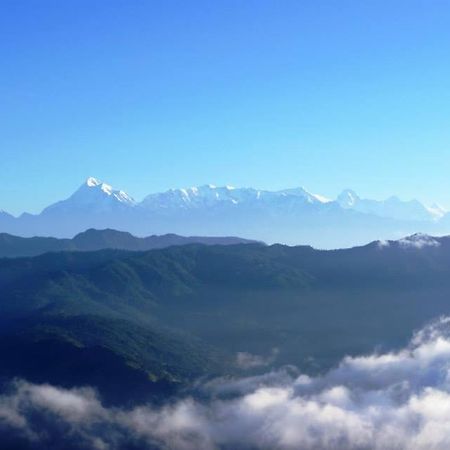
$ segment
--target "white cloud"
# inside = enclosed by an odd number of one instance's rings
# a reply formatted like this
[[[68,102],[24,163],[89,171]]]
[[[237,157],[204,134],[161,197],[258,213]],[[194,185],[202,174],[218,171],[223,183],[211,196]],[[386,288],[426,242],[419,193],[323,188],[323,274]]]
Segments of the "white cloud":
[[[398,241],[401,247],[406,248],[415,248],[420,249],[426,247],[439,247],[440,243],[438,240],[431,236],[424,234],[418,233],[411,236],[406,237]]]
[[[224,448],[295,449],[380,449],[437,450],[450,448],[450,318],[443,318],[416,334],[408,347],[396,352],[345,358],[338,367],[321,376],[315,377],[300,375],[291,367],[258,376],[235,379],[220,378],[198,386],[203,400],[185,398],[159,408],[146,405],[129,409],[105,407],[92,389],[64,389],[46,385],[35,385],[21,381],[14,384],[11,391],[0,396],[0,424],[3,430],[19,430],[23,436],[39,441],[45,449],[49,438],[64,443],[64,448],[78,448],[119,449],[131,444],[136,448],[149,448],[152,444],[157,448],[189,450],[204,450]]]
[[[386,248],[384,247],[388,247],[390,246],[390,242],[387,240],[379,240],[378,239],[377,244],[380,249]]]
[[[236,358],[236,363],[237,367],[245,370],[250,369],[262,367],[271,365],[276,359],[278,355],[279,351],[277,348],[273,348],[269,355],[265,357],[260,355],[257,355],[246,352],[238,352]]]

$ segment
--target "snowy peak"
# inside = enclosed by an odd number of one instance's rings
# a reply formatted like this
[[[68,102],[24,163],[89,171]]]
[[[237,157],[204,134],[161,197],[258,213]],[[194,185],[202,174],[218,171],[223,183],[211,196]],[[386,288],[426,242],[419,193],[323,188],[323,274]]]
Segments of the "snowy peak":
[[[339,205],[343,208],[348,209],[353,208],[359,203],[360,199],[358,195],[353,191],[350,189],[345,189],[337,198],[336,200]]]
[[[448,212],[445,208],[440,205],[434,202],[431,206],[425,207],[434,218],[435,220],[439,220],[440,219],[448,213]]]
[[[351,209],[362,213],[375,215],[380,217],[406,221],[432,221],[443,216],[446,213],[436,210],[431,210],[415,199],[407,201],[403,201],[396,196],[392,196],[384,200],[377,200],[360,198],[353,190],[346,189],[336,199],[337,203],[344,209]]]
[[[201,186],[179,189],[171,189],[162,193],[151,194],[144,199],[140,205],[144,208],[152,210],[163,208],[168,209],[180,207],[184,209],[239,205],[242,206],[254,206],[281,203],[288,201],[310,204],[321,204],[329,202],[330,200],[322,196],[310,193],[301,187],[276,191],[259,190],[252,188],[237,188],[228,185],[224,186],[217,186],[210,184]]]
[[[437,222],[448,214],[443,208],[435,204],[428,207],[416,200],[404,201],[395,196],[390,197],[385,200],[362,199],[354,190],[346,189],[333,201],[321,195],[312,193],[302,186],[275,191],[264,190],[248,187],[219,186],[212,184],[208,184],[186,188],[174,189],[148,195],[143,201],[138,203],[126,192],[114,188],[109,184],[94,177],[88,177],[85,181],[69,198],[51,205],[44,210],[43,214],[52,214],[59,211],[68,217],[71,212],[86,214],[100,214],[127,211],[134,207],[136,214],[143,213],[147,219],[151,214],[166,213],[174,214],[178,211],[204,211],[204,213],[234,210],[239,209],[241,215],[258,210],[274,216],[286,213],[293,215],[301,215],[308,211],[319,210],[330,203],[340,208],[383,218],[403,221],[428,222]],[[415,229],[422,229],[416,225]]]
[[[230,186],[218,187],[211,184],[201,186],[177,189],[171,189],[165,192],[152,194],[149,195],[142,201],[141,206],[148,209],[157,209],[161,208],[166,209],[177,208],[193,208],[213,206],[219,204],[229,203],[234,204],[238,203],[238,198],[242,190]]]
[[[306,200],[309,203],[327,203],[331,201],[325,197],[317,194],[313,194],[308,191],[303,187],[297,187],[299,188],[294,188],[282,190],[274,193],[284,196],[288,196],[299,197]]]
[[[136,203],[133,198],[123,191],[113,189],[110,185],[99,180],[93,177],[89,177],[70,197],[66,199],[51,205],[43,210],[43,214],[54,214],[60,212],[68,214],[69,213],[107,213],[112,212],[118,209],[122,209],[135,206]]]
[[[328,203],[332,202],[332,200],[322,195],[318,194],[311,194],[315,199],[321,203]]]
[[[111,200],[119,202],[127,205],[132,206],[136,204],[135,200],[125,192],[121,190],[116,190],[112,188],[112,186],[97,179],[93,177],[89,177],[86,181],[70,198],[76,198],[82,199],[82,196],[86,198],[90,196],[92,199],[105,197],[103,196],[111,197]]]
[[[100,181],[93,177],[89,177],[88,179],[87,177],[86,183],[85,181],[86,186],[90,187],[94,187],[98,186],[102,184]]]

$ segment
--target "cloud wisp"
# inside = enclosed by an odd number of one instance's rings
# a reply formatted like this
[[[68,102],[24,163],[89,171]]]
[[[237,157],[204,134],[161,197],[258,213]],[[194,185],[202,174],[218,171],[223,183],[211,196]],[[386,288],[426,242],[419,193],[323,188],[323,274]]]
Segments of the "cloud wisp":
[[[244,370],[258,368],[268,366],[274,363],[279,353],[279,348],[273,348],[268,356],[264,356],[252,354],[247,352],[238,352],[236,356],[236,366],[239,368]]]
[[[32,384],[18,379],[0,396],[0,430],[6,440],[23,442],[23,448],[108,449],[125,449],[155,448],[189,450],[230,449],[356,449],[360,450],[379,449],[437,450],[450,448],[450,318],[443,318],[417,332],[406,348],[396,352],[344,358],[338,367],[319,377],[308,377],[288,368],[258,376],[234,379],[216,379],[198,387],[202,395],[182,399],[158,408],[147,405],[126,409],[105,407],[93,389],[64,389],[53,386]]]

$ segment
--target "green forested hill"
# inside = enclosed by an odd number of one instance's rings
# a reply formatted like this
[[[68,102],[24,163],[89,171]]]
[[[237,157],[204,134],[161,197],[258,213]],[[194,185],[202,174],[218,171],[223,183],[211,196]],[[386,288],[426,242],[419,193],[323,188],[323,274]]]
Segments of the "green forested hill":
[[[212,237],[190,236],[181,236],[174,234],[156,235],[145,237],[137,237],[127,232],[110,229],[89,229],[69,239],[60,239],[52,237],[22,237],[0,232],[0,257],[19,257],[36,256],[47,252],[68,251],[95,251],[105,249],[118,249],[136,251],[145,251],[158,248],[164,248],[175,245],[197,244],[212,245],[230,245],[242,243],[251,243],[255,241],[234,237]]]
[[[113,398],[118,384],[127,384],[132,392],[168,393],[199,376],[232,373],[243,369],[237,362],[236,355],[243,352],[257,356],[269,365],[294,364],[309,372],[322,370],[335,363],[344,355],[371,351],[376,346],[396,346],[404,343],[414,329],[435,316],[450,312],[450,246],[447,238],[440,238],[437,245],[417,246],[394,242],[336,251],[320,251],[307,247],[268,246],[253,244],[226,246],[188,245],[144,252],[112,250],[52,253],[32,258],[0,259],[1,373],[4,377],[17,376],[63,384],[94,384]]]

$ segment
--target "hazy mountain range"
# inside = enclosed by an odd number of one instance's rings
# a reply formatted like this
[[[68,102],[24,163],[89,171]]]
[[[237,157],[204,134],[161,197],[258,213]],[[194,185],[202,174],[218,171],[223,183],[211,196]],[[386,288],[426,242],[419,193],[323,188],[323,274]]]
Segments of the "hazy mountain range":
[[[252,188],[219,187],[211,185],[181,189],[172,189],[165,192],[148,195],[138,203],[128,194],[94,178],[88,178],[79,189],[68,198],[48,206],[39,214],[25,214],[15,217],[0,210],[0,231],[22,236],[48,236],[68,238],[90,228],[112,228],[130,232],[138,236],[173,233],[184,235],[219,236],[241,236],[245,238],[293,244],[301,243],[326,248],[356,245],[378,239],[395,239],[405,235],[421,232],[440,235],[450,232],[450,214],[438,205],[428,207],[416,200],[403,201],[394,196],[382,201],[360,198],[354,191],[346,190],[333,200],[309,192],[302,187],[277,191],[260,190]]]
[[[146,251],[152,249],[163,248],[176,245],[198,244],[211,245],[230,245],[252,243],[257,243],[255,241],[232,237],[200,237],[194,236],[186,237],[173,234],[169,234],[158,236],[151,236],[143,238],[136,237],[127,232],[123,232],[110,229],[100,230],[91,229],[78,234],[73,239],[61,239],[50,237],[20,237],[5,233],[0,233],[0,257],[13,257],[36,256],[47,252],[66,251],[95,251],[105,249],[117,249],[135,251]]]

